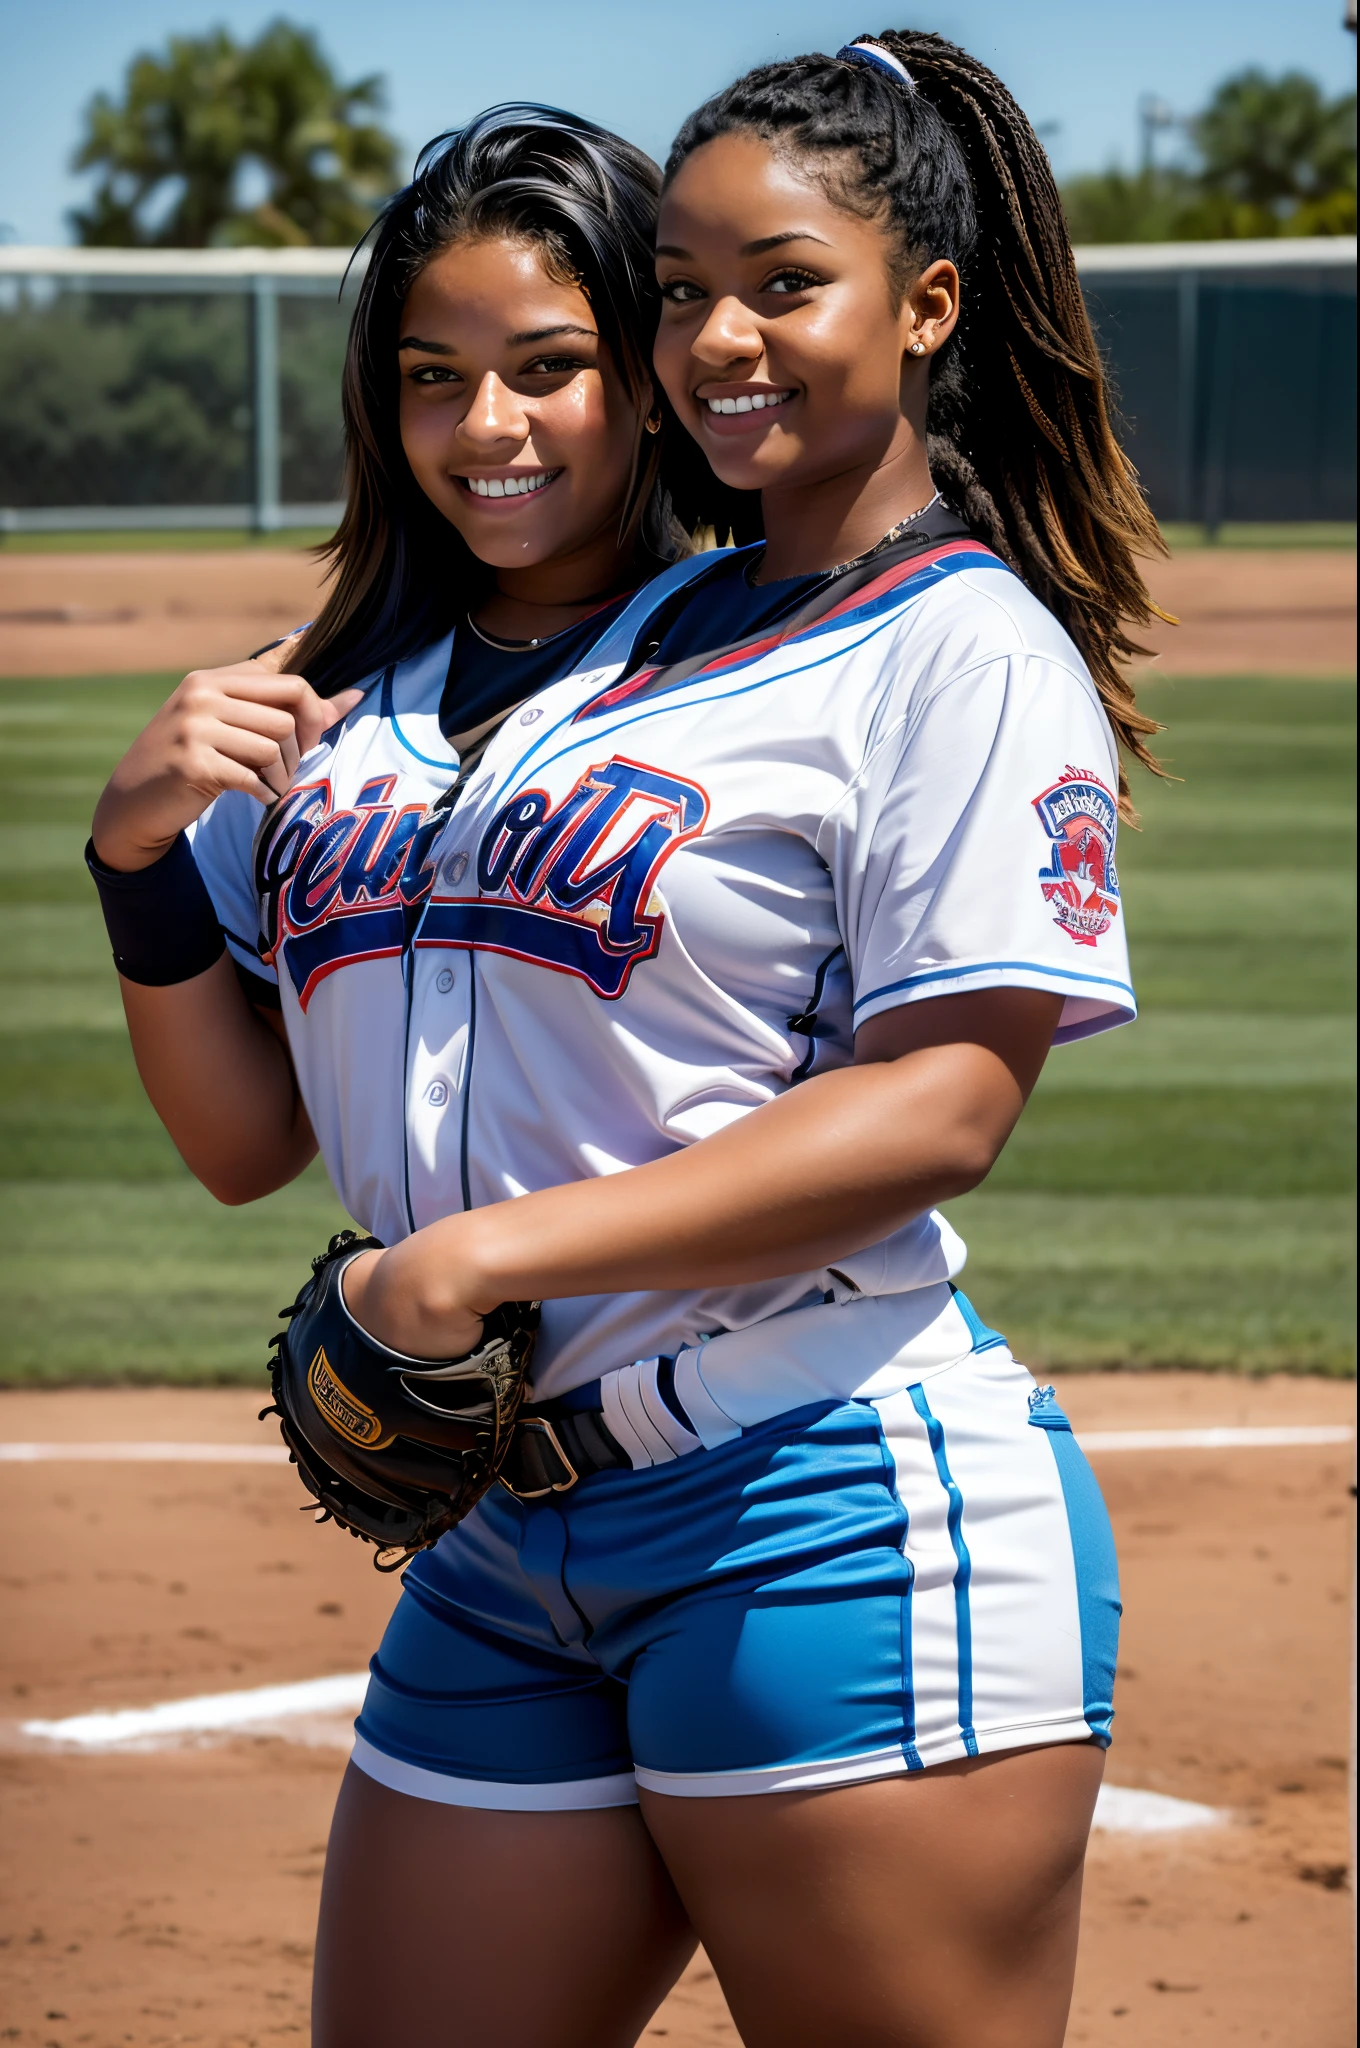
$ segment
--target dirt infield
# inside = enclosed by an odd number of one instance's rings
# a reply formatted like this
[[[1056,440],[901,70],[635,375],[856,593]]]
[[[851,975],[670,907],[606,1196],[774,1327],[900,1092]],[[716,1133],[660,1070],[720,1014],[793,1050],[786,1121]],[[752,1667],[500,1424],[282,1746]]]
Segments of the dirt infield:
[[[3,1926],[0,1930],[0,2039],[25,2045],[202,2043],[217,2048],[303,2039],[313,1923],[327,1824],[344,1754],[326,1727],[299,1724],[316,1746],[269,1733],[142,1753],[64,1754],[19,1733],[19,1723],[361,1670],[396,1594],[356,1546],[298,1513],[298,1482],[286,1466],[58,1463],[3,1464],[3,1575]],[[1219,1827],[1166,1836],[1097,1835],[1092,1854],[1079,1981],[1069,2041],[1108,2048],[1255,2043],[1341,2048],[1349,2035],[1350,1902],[1345,1893],[1351,1450],[1333,1447],[1095,1452],[1120,1541],[1127,1612],[1110,1780],[1228,1810]],[[1354,1388],[1334,1382],[1164,1375],[1068,1377],[1059,1390],[1080,1431],[1352,1423]],[[0,1441],[267,1442],[248,1391],[116,1390],[0,1393]],[[644,2036],[688,2048],[737,2040],[701,1956]]]
[[[218,552],[5,554],[0,550],[0,676],[67,675],[189,669],[232,661],[313,615],[321,580],[316,559],[302,550],[261,548]],[[1266,550],[1196,549],[1150,567],[1150,584],[1160,604],[1183,622],[1178,628],[1155,626],[1147,636],[1160,666],[1180,674],[1337,674],[1354,669],[1356,636],[1356,556],[1344,550]]]

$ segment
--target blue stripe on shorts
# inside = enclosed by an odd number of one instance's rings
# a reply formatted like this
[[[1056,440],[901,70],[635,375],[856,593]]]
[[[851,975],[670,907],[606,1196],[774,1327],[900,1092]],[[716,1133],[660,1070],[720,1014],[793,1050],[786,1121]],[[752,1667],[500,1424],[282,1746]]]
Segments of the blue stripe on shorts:
[[[1042,1388],[1031,1401],[1031,1424],[1045,1431],[1058,1469],[1072,1542],[1081,1637],[1085,1715],[1093,1736],[1104,1746],[1110,1743],[1113,1717],[1113,1694],[1122,1607],[1116,1550],[1108,1511],[1094,1474],[1050,1388]]]

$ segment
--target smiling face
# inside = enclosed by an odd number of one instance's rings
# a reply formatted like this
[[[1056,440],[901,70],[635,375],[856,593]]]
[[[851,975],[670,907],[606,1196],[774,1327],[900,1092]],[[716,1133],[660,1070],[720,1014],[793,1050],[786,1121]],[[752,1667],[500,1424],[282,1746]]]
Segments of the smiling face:
[[[429,262],[407,294],[400,328],[400,429],[403,448],[419,486],[483,562],[501,569],[525,569],[612,547],[629,486],[638,431],[637,411],[601,338],[588,299],[578,286],[552,278],[538,249],[524,242],[488,239],[456,244]]]
[[[951,263],[932,264],[903,296],[890,275],[893,252],[883,226],[832,202],[810,168],[750,133],[734,132],[705,143],[684,161],[664,194],[658,232],[658,275],[665,304],[655,350],[656,371],[675,409],[725,483],[766,492],[766,530],[770,530],[770,496],[841,480],[850,492],[911,497],[894,516],[902,517],[930,494],[923,436],[929,356],[952,329],[957,309],[957,275]]]

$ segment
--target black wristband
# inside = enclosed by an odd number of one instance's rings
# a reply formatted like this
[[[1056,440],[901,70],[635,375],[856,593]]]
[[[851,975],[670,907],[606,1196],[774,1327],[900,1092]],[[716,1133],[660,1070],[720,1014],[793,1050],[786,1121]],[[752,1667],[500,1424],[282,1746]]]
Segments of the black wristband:
[[[217,914],[186,837],[181,832],[158,860],[134,872],[115,871],[101,862],[90,839],[84,855],[99,896],[117,970],[125,979],[144,986],[169,986],[192,979],[214,965],[226,949]]]

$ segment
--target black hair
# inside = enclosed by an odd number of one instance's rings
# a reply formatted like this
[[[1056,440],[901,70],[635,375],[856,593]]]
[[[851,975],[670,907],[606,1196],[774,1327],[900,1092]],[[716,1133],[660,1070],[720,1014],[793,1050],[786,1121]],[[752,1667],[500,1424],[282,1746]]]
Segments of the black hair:
[[[1119,743],[1144,764],[1156,768],[1145,742],[1157,723],[1138,711],[1123,663],[1144,651],[1126,631],[1160,615],[1148,594],[1137,558],[1166,552],[1158,528],[1112,424],[1101,358],[1089,323],[1058,192],[1045,152],[1027,119],[1001,81],[968,53],[932,33],[891,31],[857,40],[888,53],[909,73],[909,81],[871,58],[804,56],[754,70],[698,109],[682,126],[666,165],[668,183],[693,151],[727,132],[749,131],[799,160],[811,160],[832,201],[883,224],[890,277],[899,293],[933,260],[954,261],[963,279],[961,317],[931,361],[926,448],[933,478],[942,494],[1057,616],[1084,655]],[[1121,765],[1120,794],[1127,812],[1127,785]]]
[[[533,243],[552,276],[578,284],[589,297],[601,336],[639,412],[634,470],[621,521],[621,539],[632,529],[658,564],[687,552],[688,541],[670,506],[667,453],[677,455],[677,489],[690,525],[704,520],[704,473],[651,378],[650,353],[659,307],[652,252],[661,173],[650,158],[617,136],[570,113],[531,104],[507,103],[432,141],[420,153],[411,183],[388,202],[371,231],[372,250],[351,323],[342,387],[346,453],[346,507],[336,535],[320,552],[329,562],[333,588],[293,660],[326,696],[439,637],[490,587],[493,575],[417,486],[399,438],[397,345],[402,307],[415,280],[432,259],[460,240],[506,237]],[[645,435],[641,421],[661,406],[662,431]]]

